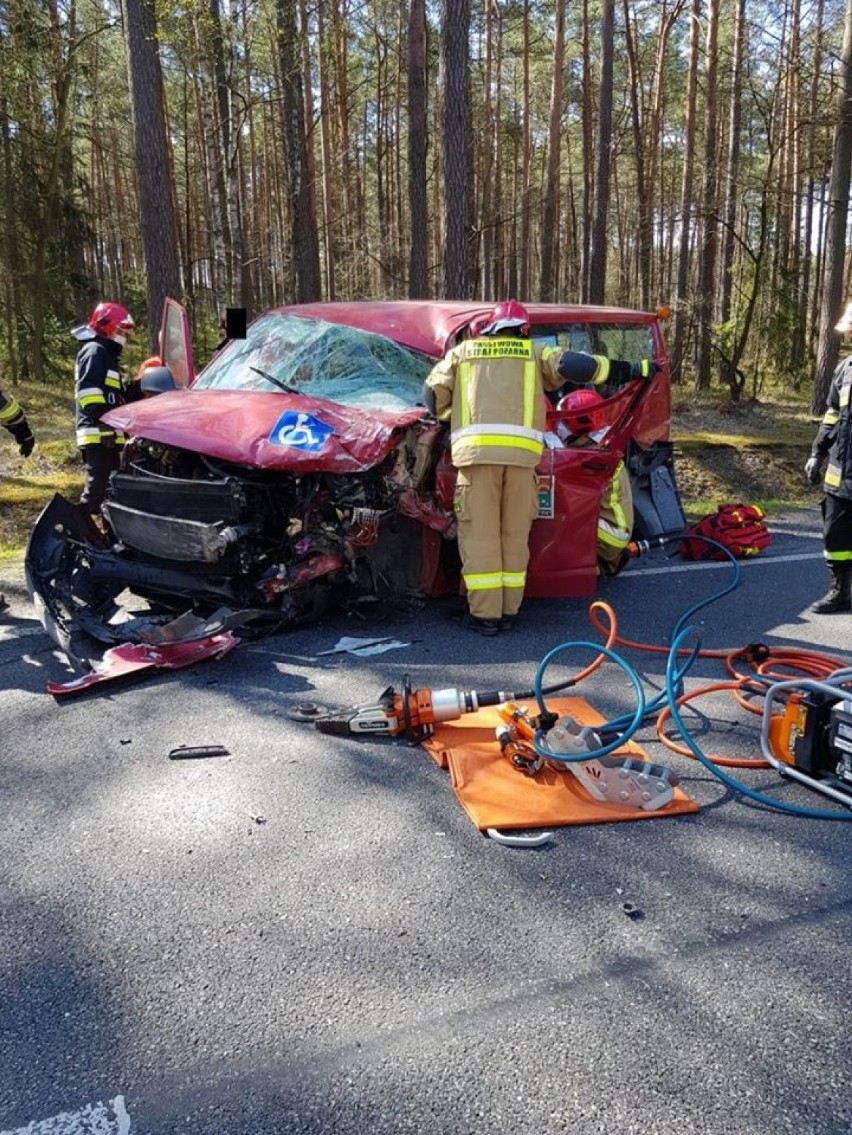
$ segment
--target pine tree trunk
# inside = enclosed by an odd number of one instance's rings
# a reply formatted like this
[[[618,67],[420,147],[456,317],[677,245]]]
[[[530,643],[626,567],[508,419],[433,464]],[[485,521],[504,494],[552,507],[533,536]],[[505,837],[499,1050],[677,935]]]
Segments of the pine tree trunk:
[[[554,247],[556,236],[556,219],[559,213],[559,178],[561,159],[562,79],[564,63],[564,37],[566,0],[556,0],[554,56],[551,80],[551,92],[549,122],[549,139],[544,206],[542,216],[541,246],[540,299],[544,302],[552,302],[556,294],[556,279]]]
[[[177,255],[178,235],[172,195],[173,173],[169,162],[163,86],[153,0],[124,0],[125,28],[131,85],[142,241],[147,274],[147,294],[150,330],[149,345],[152,352],[157,349],[156,334],[164,301],[167,296],[178,297],[182,294]]]
[[[427,165],[426,27],[425,0],[410,0],[408,31],[408,119],[409,123],[408,144],[408,194],[410,221],[409,281],[408,288],[409,299],[427,298],[427,254],[428,242],[427,219]]]
[[[602,304],[605,298],[607,259],[607,229],[609,206],[612,132],[614,33],[614,0],[603,0],[601,38],[601,74],[598,111],[599,115],[596,151],[596,165],[594,219],[590,264],[588,301],[593,304]]]
[[[714,297],[717,251],[717,206],[716,189],[717,167],[717,96],[719,0],[709,0],[707,17],[704,124],[704,174],[700,223],[700,240],[696,311],[695,387],[699,390],[709,388],[711,379],[712,322],[715,308]]]
[[[847,222],[849,209],[850,177],[852,170],[852,0],[847,0],[844,35],[837,102],[837,118],[834,131],[831,173],[827,206],[828,220],[825,281],[821,296],[819,341],[811,409],[816,414],[823,413],[839,350],[839,337],[833,328],[842,313]]]
[[[468,43],[470,27],[470,0],[443,0],[443,15],[441,45],[444,78],[443,103],[444,231],[444,298],[468,298],[468,269],[470,200],[469,167],[469,110]]]
[[[276,0],[276,22],[281,73],[283,133],[290,214],[290,238],[295,277],[295,303],[315,302],[321,298],[318,237],[309,178],[308,146],[305,131],[305,107],[299,46],[300,40],[295,0]]]

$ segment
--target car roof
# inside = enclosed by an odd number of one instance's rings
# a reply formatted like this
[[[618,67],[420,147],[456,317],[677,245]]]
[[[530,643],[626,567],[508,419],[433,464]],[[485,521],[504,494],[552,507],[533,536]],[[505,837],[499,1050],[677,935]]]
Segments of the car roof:
[[[323,302],[276,307],[263,314],[286,313],[306,318],[319,319],[384,335],[405,346],[433,357],[441,357],[455,340],[460,330],[476,317],[490,314],[495,304],[472,301],[442,301],[413,300],[395,301]],[[524,304],[533,326],[580,322],[651,324],[657,321],[656,313],[613,307],[561,304],[535,304]]]

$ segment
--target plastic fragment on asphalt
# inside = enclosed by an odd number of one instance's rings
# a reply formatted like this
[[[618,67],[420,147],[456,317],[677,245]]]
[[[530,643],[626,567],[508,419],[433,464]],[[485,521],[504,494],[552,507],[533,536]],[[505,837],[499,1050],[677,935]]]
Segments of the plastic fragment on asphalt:
[[[360,638],[343,636],[332,649],[324,651],[318,653],[317,657],[346,652],[361,657],[382,653],[388,650],[402,648],[412,644],[404,643],[387,636],[383,638]]]
[[[214,744],[214,745],[185,746],[180,746],[170,751],[168,755],[170,760],[198,759],[202,758],[226,756],[230,755],[229,750],[223,745]]]
[[[211,657],[222,657],[242,641],[227,632],[203,639],[186,642],[164,643],[159,645],[126,643],[106,651],[101,661],[95,664],[91,671],[79,678],[63,683],[48,681],[47,691],[56,697],[82,692],[97,684],[131,676],[153,669],[180,669]]]

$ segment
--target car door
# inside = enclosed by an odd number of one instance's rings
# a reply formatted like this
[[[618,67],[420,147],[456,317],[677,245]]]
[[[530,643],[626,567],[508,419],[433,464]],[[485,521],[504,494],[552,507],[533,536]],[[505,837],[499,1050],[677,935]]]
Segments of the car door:
[[[159,336],[160,354],[164,365],[171,370],[177,388],[186,388],[193,383],[195,376],[189,321],[187,313],[183,306],[174,299],[167,297],[164,302]]]

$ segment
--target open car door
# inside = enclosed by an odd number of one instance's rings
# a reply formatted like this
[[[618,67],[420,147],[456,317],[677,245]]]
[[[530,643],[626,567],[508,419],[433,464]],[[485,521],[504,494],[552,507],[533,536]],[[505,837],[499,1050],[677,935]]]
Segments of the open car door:
[[[194,382],[195,375],[188,315],[184,307],[172,298],[167,297],[164,302],[159,340],[161,357],[164,365],[171,370],[177,388],[186,388]]]

